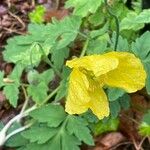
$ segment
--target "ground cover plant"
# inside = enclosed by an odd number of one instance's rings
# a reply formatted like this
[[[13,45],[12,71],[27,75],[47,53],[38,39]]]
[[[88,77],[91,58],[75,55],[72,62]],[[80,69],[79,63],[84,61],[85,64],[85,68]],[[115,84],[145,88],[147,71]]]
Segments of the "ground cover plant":
[[[6,123],[0,121],[0,146],[5,149],[10,148],[21,150],[69,150],[92,149],[97,145],[96,136],[104,136],[109,132],[113,138],[113,133],[121,132],[122,137],[115,144],[109,145],[105,143],[101,143],[98,148],[108,149],[121,147],[120,143],[127,144],[126,149],[135,149],[137,150],[150,148],[150,96],[150,33],[147,28],[150,21],[150,9],[142,9],[140,0],[133,1],[129,7],[127,1],[123,0],[67,0],[64,4],[63,10],[67,11],[61,18],[58,14],[50,19],[45,18],[46,8],[43,4],[35,6],[34,10],[28,14],[30,20],[28,24],[27,33],[23,35],[14,35],[8,39],[4,47],[2,54],[4,61],[12,65],[12,69],[8,73],[5,71],[0,71],[0,87],[7,100],[7,105],[19,111]],[[59,1],[56,1],[55,12],[59,7]]]

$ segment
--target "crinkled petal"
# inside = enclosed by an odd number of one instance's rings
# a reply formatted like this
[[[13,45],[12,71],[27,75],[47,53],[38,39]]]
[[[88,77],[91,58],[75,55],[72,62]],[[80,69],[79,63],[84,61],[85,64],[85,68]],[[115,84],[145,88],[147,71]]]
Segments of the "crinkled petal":
[[[92,85],[91,83],[91,89],[93,89],[89,91],[89,95],[91,100],[90,99],[89,106],[89,107],[92,111],[99,119],[103,119],[104,117],[108,117],[110,112],[109,108],[109,104],[107,98],[107,97],[104,91],[99,85],[98,83],[94,83],[94,81]]]
[[[113,58],[114,57],[118,59],[119,60],[119,64],[117,68],[116,69],[109,72],[105,75],[105,84],[109,85],[109,86],[121,88],[125,90],[130,93],[142,89],[145,85],[146,73],[140,60],[132,54],[127,52],[111,52],[106,54],[104,54]]]
[[[68,61],[67,61],[66,65],[71,68],[82,68],[89,71],[92,71],[95,76],[97,77],[110,71],[115,69],[116,67],[117,69],[118,63],[118,59],[114,57],[115,58],[109,57],[111,56],[97,55],[92,55],[90,56],[85,56],[81,58],[76,58],[72,60]]]
[[[65,108],[66,108],[66,112],[68,112],[70,114],[79,114],[85,112],[88,108],[88,106],[86,105],[90,100],[89,93],[88,95],[89,82],[86,76],[86,75],[81,72],[80,72],[78,68],[74,68],[70,75],[69,85],[68,94],[68,95]]]

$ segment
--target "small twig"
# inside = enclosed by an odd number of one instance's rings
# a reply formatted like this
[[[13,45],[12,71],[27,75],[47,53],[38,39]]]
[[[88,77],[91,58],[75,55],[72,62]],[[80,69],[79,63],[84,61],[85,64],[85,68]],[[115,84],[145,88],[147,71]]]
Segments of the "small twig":
[[[58,10],[59,8],[59,6],[60,0],[55,0],[56,6],[55,4],[55,9]]]
[[[133,142],[124,142],[120,143],[115,146],[109,149],[111,150],[115,150],[119,147],[123,145],[133,144],[131,143]]]
[[[139,150],[142,148],[143,141],[144,142],[147,137],[145,137],[147,136],[143,137],[139,145],[138,144]]]
[[[10,33],[16,33],[21,35],[25,35],[25,33],[15,30],[14,30],[10,28],[3,27],[1,28],[9,32]]]
[[[8,9],[9,8],[11,7],[11,3],[10,0],[7,0]]]
[[[9,12],[9,16],[10,15],[18,20],[22,26],[22,30],[24,30],[26,27],[25,23],[23,22],[21,18],[14,14],[9,11],[8,14]]]

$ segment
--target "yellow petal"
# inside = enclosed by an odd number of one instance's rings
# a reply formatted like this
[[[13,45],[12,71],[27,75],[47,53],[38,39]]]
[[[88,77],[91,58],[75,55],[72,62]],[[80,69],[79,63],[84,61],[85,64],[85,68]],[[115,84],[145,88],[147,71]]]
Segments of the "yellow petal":
[[[126,52],[111,52],[106,54],[104,54],[113,58],[117,58],[119,60],[119,64],[117,68],[113,70],[112,70],[105,75],[105,83],[110,86],[114,87],[118,87],[123,89],[130,93],[130,92],[134,92],[141,89],[145,86],[146,73],[140,60],[141,59],[136,58],[133,54]]]
[[[97,55],[92,55],[90,56],[85,56],[81,58],[76,58],[72,60],[68,61],[67,61],[66,65],[70,67],[71,68],[80,68],[90,71],[92,71],[95,76],[97,77],[108,72],[113,69],[117,68],[118,64],[118,59],[114,57],[115,58],[109,57],[111,56]]]
[[[104,117],[108,117],[110,112],[109,109],[109,105],[106,94],[105,93],[103,89],[101,88],[100,88],[99,84],[95,82],[96,83],[92,82],[94,83],[89,85],[93,86],[90,88],[93,89],[89,91],[89,95],[91,100],[90,99],[89,106],[89,107],[92,111],[99,119],[103,119]]]
[[[68,95],[65,108],[66,108],[66,112],[68,112],[70,114],[80,114],[84,112],[88,109],[88,106],[86,105],[90,100],[89,93],[88,95],[89,82],[86,76],[86,75],[81,72],[80,72],[78,68],[74,68],[70,75],[69,86],[68,91]]]

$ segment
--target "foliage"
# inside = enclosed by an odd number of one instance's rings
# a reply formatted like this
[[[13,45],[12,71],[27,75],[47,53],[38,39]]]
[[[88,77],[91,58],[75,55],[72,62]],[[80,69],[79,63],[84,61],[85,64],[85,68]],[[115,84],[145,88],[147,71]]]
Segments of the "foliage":
[[[29,14],[31,22],[28,26],[28,30],[26,35],[21,35],[12,37],[8,40],[3,53],[4,60],[9,63],[14,63],[14,68],[10,74],[6,74],[0,70],[0,87],[12,107],[17,107],[20,102],[25,101],[20,113],[11,120],[9,126],[0,123],[0,136],[3,135],[5,139],[1,144],[2,137],[0,140],[0,145],[3,145],[20,150],[75,150],[79,150],[82,142],[88,145],[94,145],[94,142],[91,131],[96,135],[111,131],[116,131],[119,123],[118,116],[121,110],[130,108],[131,98],[127,92],[134,92],[141,89],[144,85],[145,76],[144,69],[146,72],[146,89],[148,94],[150,94],[150,46],[149,42],[150,38],[150,32],[145,32],[141,34],[141,30],[145,24],[150,23],[150,10],[141,10],[138,4],[134,4],[133,10],[128,9],[123,1],[111,1],[107,5],[104,0],[67,0],[65,4],[66,8],[72,8],[73,12],[68,16],[61,20],[53,18],[51,23],[43,24],[43,17],[45,10],[43,6],[36,7],[34,11]],[[150,136],[149,118],[150,112],[148,112],[143,118],[139,127],[139,133],[144,136]],[[75,103],[77,99],[72,99],[65,110],[64,105],[66,98],[68,100],[72,95],[78,98],[78,105]],[[71,59],[75,57],[80,57],[67,62],[67,66],[65,65],[66,59]],[[85,100],[87,104],[85,108],[83,104]],[[25,117],[21,123],[16,123]],[[74,108],[79,112],[72,112]],[[119,55],[123,53],[124,59]],[[98,78],[100,73],[103,78]],[[90,87],[90,93],[86,88]],[[101,102],[97,101],[101,98]],[[104,58],[103,62],[101,57]],[[74,113],[79,115],[73,115]],[[93,111],[88,110],[89,108]],[[17,131],[19,132],[12,134]]]
[[[44,15],[46,10],[45,7],[44,7],[41,5],[37,6],[36,6],[35,10],[33,12],[29,13],[29,17],[31,21],[31,22],[36,23],[40,23],[44,22]]]
[[[150,109],[144,116],[141,123],[139,127],[139,133],[143,136],[150,136]]]

